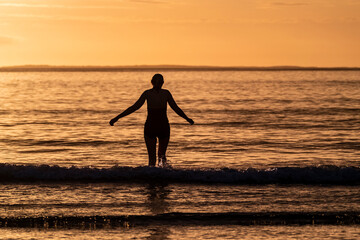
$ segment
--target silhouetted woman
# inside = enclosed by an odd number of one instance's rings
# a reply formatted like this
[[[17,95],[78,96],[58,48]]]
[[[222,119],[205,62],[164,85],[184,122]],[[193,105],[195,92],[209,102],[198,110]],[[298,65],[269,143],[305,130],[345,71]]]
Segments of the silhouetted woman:
[[[164,82],[162,74],[155,74],[151,81],[154,88],[144,91],[136,103],[114,118],[110,120],[110,125],[113,126],[115,122],[121,118],[134,112],[140,108],[144,103],[146,99],[147,103],[148,113],[144,131],[144,136],[149,158],[149,166],[155,166],[156,162],[156,149],[157,137],[159,140],[158,154],[159,166],[166,166],[166,152],[170,136],[170,127],[167,116],[167,103],[169,103],[170,107],[180,116],[187,120],[191,125],[195,122],[186,116],[186,115],[178,106],[169,91],[161,88]]]

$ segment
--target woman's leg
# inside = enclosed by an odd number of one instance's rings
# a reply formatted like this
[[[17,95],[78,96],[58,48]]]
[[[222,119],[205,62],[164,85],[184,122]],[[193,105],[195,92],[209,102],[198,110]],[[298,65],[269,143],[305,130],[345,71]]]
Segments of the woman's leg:
[[[148,153],[149,161],[149,166],[155,166],[156,164],[156,147],[157,139],[155,138],[149,137],[145,135],[146,136],[144,136],[147,149]]]
[[[164,124],[162,128],[161,135],[159,138],[159,142],[158,153],[159,165],[160,163],[160,161],[162,161],[161,165],[166,163],[166,152],[170,137],[170,127],[169,123],[166,124]]]
[[[165,138],[160,138],[159,141],[158,154],[158,158],[163,157],[167,156],[166,155],[166,152],[169,141],[169,137],[163,137]]]

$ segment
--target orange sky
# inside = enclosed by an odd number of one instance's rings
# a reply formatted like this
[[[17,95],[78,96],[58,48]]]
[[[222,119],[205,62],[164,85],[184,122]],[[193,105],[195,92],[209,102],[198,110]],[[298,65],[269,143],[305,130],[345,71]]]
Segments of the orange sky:
[[[293,65],[330,67],[337,66],[360,67],[360,0],[0,0],[0,66],[31,64],[74,65],[121,65],[154,64],[213,65],[228,66],[258,66]]]

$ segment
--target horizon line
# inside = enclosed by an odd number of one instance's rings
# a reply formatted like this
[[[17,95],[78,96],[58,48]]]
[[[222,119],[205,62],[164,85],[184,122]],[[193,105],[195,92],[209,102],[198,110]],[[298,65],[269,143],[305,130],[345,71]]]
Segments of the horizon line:
[[[0,72],[15,72],[28,71],[26,72],[35,71],[103,71],[146,71],[150,70],[177,71],[203,71],[232,71],[271,70],[360,70],[360,67],[346,67],[342,66],[334,67],[305,66],[287,65],[261,66],[226,66],[204,65],[194,65],[160,64],[149,65],[145,64],[137,65],[58,65],[36,64],[26,64],[24,65],[0,66]]]

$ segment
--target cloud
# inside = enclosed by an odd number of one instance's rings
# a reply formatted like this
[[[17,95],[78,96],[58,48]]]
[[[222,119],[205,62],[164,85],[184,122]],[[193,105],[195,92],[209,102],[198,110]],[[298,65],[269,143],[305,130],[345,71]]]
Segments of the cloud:
[[[3,14],[1,15],[0,16],[0,20],[1,18],[5,19],[20,18],[31,20],[40,20],[59,21],[61,22],[66,21],[77,22],[98,23],[107,23],[105,22],[111,23],[115,20],[113,19],[108,17],[102,16],[88,16],[90,17],[67,15],[53,15],[33,14]]]
[[[12,44],[16,42],[14,38],[6,36],[0,36],[0,45],[3,45]]]
[[[43,20],[52,21],[62,22],[67,21],[76,22],[99,23],[109,24],[126,23],[130,23],[139,24],[143,23],[164,24],[179,24],[177,25],[186,24],[200,24],[223,23],[229,23],[229,20],[213,19],[196,19],[192,18],[182,19],[168,19],[164,20],[164,19],[153,18],[131,17],[123,17],[105,16],[101,15],[97,16],[85,16],[63,15],[57,15],[35,14],[0,14],[0,19],[10,19],[14,18],[23,19],[27,19],[31,21]]]
[[[85,4],[81,4],[74,2],[67,2],[69,3],[64,2],[60,4],[45,3],[38,4],[40,3],[31,3],[23,1],[19,1],[15,3],[10,1],[0,2],[0,7],[24,8],[51,8],[74,9],[125,9],[129,8],[129,4],[137,3],[142,4],[166,4],[171,3],[167,0],[104,0],[102,1],[93,1],[89,3]]]
[[[0,7],[4,7],[23,8],[53,8],[72,9],[127,9],[128,7],[116,5],[70,5],[66,5],[46,4],[38,4],[18,3],[0,3]]]
[[[304,6],[309,4],[302,2],[290,2],[286,1],[288,2],[274,2],[273,5],[278,6],[292,7],[293,6]]]
[[[155,0],[130,0],[130,2],[138,3],[142,3],[155,4],[162,4],[166,3],[165,1]]]
[[[261,9],[269,9],[285,7],[296,7],[305,6],[309,5],[309,3],[305,1],[299,1],[301,0],[293,1],[280,1],[282,0],[276,1],[265,1],[267,2],[262,1],[258,0],[260,1],[257,1],[257,7]]]

